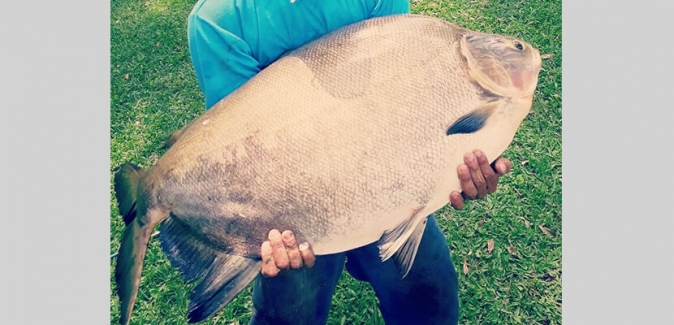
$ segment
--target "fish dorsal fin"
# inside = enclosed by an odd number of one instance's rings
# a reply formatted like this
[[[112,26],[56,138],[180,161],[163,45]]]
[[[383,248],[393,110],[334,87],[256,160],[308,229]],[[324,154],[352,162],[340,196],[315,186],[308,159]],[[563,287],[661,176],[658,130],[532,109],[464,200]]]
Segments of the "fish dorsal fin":
[[[170,217],[161,225],[161,240],[162,246],[173,266],[179,269],[183,276],[185,281],[189,283],[201,280],[199,284],[194,288],[190,296],[190,305],[188,309],[188,322],[193,323],[201,321],[213,315],[219,311],[227,304],[259,274],[262,262],[258,259],[254,259],[228,254],[212,248],[193,234],[189,228],[180,221]]]
[[[427,215],[423,213],[425,209],[425,205],[414,210],[410,217],[397,226],[386,231],[379,240],[379,250],[380,258],[385,261],[392,257],[394,262],[400,271],[401,277],[405,277],[411,268],[423,234],[427,220]]]
[[[484,127],[487,121],[497,108],[501,105],[502,101],[493,101],[478,107],[467,114],[457,119],[447,130],[446,135],[459,134],[467,134],[477,132],[483,127]]]
[[[184,132],[185,128],[183,128],[173,132],[161,147],[163,149],[169,149],[176,142],[177,142],[180,137]]]

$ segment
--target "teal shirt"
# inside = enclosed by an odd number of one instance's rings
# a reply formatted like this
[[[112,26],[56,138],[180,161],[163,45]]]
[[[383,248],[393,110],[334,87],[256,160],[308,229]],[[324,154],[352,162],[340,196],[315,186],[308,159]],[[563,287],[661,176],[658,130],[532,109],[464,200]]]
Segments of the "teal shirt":
[[[207,110],[215,104],[285,53],[340,27],[369,18],[409,12],[409,0],[293,0],[199,0],[188,17],[188,37],[190,53],[199,83],[205,97]]]

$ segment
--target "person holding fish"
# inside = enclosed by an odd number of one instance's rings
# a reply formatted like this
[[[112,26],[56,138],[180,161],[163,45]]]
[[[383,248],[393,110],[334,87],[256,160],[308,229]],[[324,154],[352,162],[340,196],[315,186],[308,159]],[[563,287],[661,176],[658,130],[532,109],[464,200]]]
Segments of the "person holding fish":
[[[416,258],[407,276],[402,279],[392,259],[382,263],[376,242],[366,246],[339,254],[315,256],[309,243],[298,243],[291,229],[271,230],[268,234],[268,241],[261,243],[262,269],[254,284],[252,324],[322,324],[326,322],[334,289],[344,268],[356,279],[370,282],[379,300],[381,312],[387,324],[457,324],[459,311],[458,280],[445,237],[432,214],[428,219]],[[408,0],[355,0],[333,1],[305,0],[273,0],[253,1],[199,0],[188,18],[189,49],[196,74],[205,97],[205,105],[208,109],[242,85],[285,53],[340,27],[370,18],[396,14],[409,13],[410,7]],[[499,176],[509,172],[512,165],[510,160],[500,157],[491,164],[481,150],[465,153],[464,162],[457,170],[463,192],[448,193],[452,207],[462,209],[466,199],[479,199],[496,190]]]

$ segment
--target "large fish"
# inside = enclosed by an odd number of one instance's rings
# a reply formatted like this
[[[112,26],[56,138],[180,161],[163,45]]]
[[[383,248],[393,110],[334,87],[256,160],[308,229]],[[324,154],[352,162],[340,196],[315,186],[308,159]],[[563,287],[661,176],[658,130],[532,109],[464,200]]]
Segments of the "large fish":
[[[530,45],[514,38],[468,30],[439,19],[411,14],[372,19],[341,28],[282,57],[173,136],[171,146],[151,168],[143,170],[126,163],[115,176],[115,188],[120,212],[126,223],[116,268],[116,278],[121,304],[121,324],[128,324],[139,285],[141,272],[148,241],[155,226],[161,223],[161,242],[172,264],[180,270],[187,282],[200,281],[191,294],[188,322],[198,322],[215,314],[260,273],[259,249],[270,229],[292,229],[299,240],[310,242],[316,255],[341,252],[379,241],[381,259],[394,258],[404,277],[412,263],[428,216],[448,203],[449,192],[461,189],[456,170],[466,152],[480,148],[488,157],[497,158],[507,147],[530,110],[541,64],[540,53]]]

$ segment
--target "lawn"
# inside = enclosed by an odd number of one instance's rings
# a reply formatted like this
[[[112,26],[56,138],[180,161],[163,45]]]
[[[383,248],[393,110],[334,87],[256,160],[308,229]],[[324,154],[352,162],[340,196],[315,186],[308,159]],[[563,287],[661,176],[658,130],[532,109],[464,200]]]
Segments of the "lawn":
[[[561,18],[562,6],[560,0],[514,1],[461,0],[457,1],[412,1],[412,12],[441,18],[470,29],[514,36],[530,43],[545,56],[531,114],[526,118],[510,148],[503,155],[514,162],[512,172],[501,178],[498,191],[481,200],[471,201],[460,212],[447,206],[436,214],[446,236],[460,281],[461,324],[561,324],[561,270],[562,227],[561,202],[561,54],[562,43]],[[186,18],[195,1],[175,0],[112,0],[111,5],[111,141],[111,165],[113,169],[127,161],[148,167],[161,155],[160,147],[169,135],[203,112],[203,99],[189,57],[186,34]],[[150,241],[138,296],[131,324],[186,324],[186,313],[191,285],[185,285],[162,251],[156,237]],[[328,324],[383,324],[375,296],[369,284],[356,281],[345,272],[338,285],[329,316]],[[246,324],[251,316],[250,286],[214,318],[204,322],[216,324]],[[110,251],[116,252],[123,227],[112,188],[112,169],[110,179]],[[114,282],[114,266],[116,262],[112,257],[110,265],[110,323],[118,323],[119,303]]]

